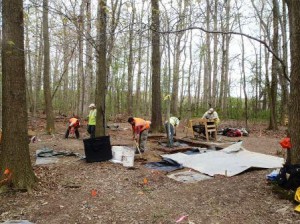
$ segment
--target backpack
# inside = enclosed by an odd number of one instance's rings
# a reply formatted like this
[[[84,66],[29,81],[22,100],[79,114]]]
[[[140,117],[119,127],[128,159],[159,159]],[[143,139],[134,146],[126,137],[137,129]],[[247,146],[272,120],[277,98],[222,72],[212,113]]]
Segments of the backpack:
[[[226,133],[227,138],[228,137],[241,137],[241,135],[242,135],[240,130],[238,129],[232,129],[230,130]]]
[[[278,184],[280,186],[286,189],[296,190],[300,185],[300,164],[291,165],[285,164],[284,165],[280,170],[278,175],[276,181]]]

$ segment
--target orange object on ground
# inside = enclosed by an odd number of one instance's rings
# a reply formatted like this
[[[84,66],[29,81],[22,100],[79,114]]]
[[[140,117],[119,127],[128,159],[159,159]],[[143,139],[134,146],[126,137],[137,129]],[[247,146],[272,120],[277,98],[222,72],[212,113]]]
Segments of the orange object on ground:
[[[143,181],[145,185],[149,183],[148,182],[147,178],[143,178],[145,179]]]
[[[6,170],[5,168],[4,175],[8,175],[10,172],[11,171],[7,168]]]
[[[97,195],[97,192],[94,188],[91,192],[91,194],[93,197]]]
[[[290,149],[292,146],[291,145],[290,138],[287,137],[285,138],[284,139],[280,141],[280,146],[281,144],[282,148],[286,149]]]

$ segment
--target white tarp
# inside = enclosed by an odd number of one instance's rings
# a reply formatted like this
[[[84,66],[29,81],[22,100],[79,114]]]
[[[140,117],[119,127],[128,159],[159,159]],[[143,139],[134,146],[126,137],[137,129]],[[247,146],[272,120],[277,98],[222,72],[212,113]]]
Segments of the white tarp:
[[[285,159],[274,156],[267,155],[259,153],[251,152],[242,147],[242,142],[239,142],[221,150],[217,151],[208,151],[204,153],[197,154],[187,155],[183,153],[178,153],[166,155],[161,155],[165,158],[169,158],[181,164],[185,167],[187,167],[212,176],[219,174],[221,175],[232,176],[236,175],[252,167],[261,168],[277,168],[282,167]]]
[[[170,178],[180,182],[187,183],[195,183],[204,180],[211,179],[212,177],[202,174],[198,172],[192,171],[181,171],[183,172],[178,172],[167,175]]]

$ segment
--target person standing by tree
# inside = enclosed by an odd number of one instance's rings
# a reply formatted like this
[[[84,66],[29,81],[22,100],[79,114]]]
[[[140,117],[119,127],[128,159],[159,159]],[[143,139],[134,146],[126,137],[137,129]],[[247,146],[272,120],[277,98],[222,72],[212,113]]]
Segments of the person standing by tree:
[[[89,105],[90,111],[88,117],[88,125],[87,130],[90,135],[90,138],[95,138],[96,121],[96,116],[97,112],[96,107],[94,103],[93,103]]]
[[[133,140],[137,141],[138,138],[139,140],[138,145],[141,152],[144,152],[146,149],[146,143],[148,135],[148,130],[149,132],[151,122],[149,121],[144,120],[140,118],[133,117],[129,117],[128,120],[128,121],[132,126]]]

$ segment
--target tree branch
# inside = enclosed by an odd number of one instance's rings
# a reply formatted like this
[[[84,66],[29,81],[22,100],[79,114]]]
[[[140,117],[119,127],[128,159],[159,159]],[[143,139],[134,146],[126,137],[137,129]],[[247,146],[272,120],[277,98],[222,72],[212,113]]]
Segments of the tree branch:
[[[231,31],[227,32],[223,31],[210,31],[205,29],[201,27],[187,27],[189,28],[173,31],[159,31],[159,33],[163,34],[176,33],[180,32],[184,32],[188,30],[200,30],[207,33],[218,34],[230,34],[243,36],[258,42],[264,46],[275,58],[275,59],[279,61],[282,67],[282,69],[284,77],[285,78],[290,82],[290,78],[289,78],[287,73],[286,72],[286,66],[283,60],[274,52],[273,52],[271,48],[266,42],[254,37],[247,34],[242,33],[238,32]],[[156,32],[158,31],[154,30],[152,30]],[[151,27],[150,28],[151,30]]]

